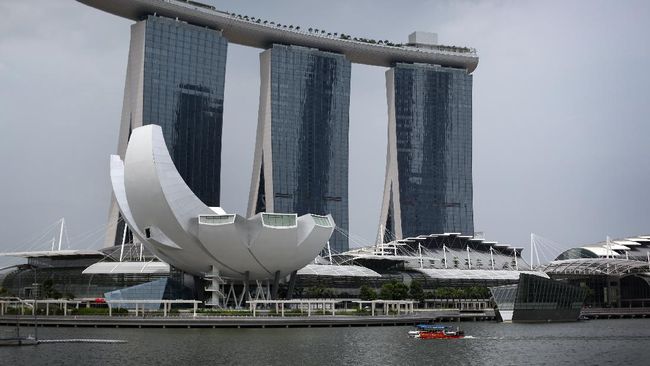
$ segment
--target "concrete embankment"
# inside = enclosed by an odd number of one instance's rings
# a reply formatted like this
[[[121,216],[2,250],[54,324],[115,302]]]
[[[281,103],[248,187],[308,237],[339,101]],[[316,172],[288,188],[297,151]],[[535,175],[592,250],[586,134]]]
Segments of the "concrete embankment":
[[[285,317],[273,316],[209,316],[199,315],[195,317],[184,315],[166,317],[156,316],[137,317],[133,316],[55,316],[39,317],[35,320],[33,316],[8,316],[0,317],[0,325],[12,325],[33,326],[35,321],[39,326],[64,327],[85,327],[174,328],[282,328],[305,327],[353,327],[376,326],[401,326],[432,322],[473,321],[494,320],[494,314],[492,310],[484,312],[468,313],[462,313],[450,311],[444,312],[419,312],[415,314],[396,316],[392,315],[382,316],[317,315],[308,317],[304,316],[289,316]]]

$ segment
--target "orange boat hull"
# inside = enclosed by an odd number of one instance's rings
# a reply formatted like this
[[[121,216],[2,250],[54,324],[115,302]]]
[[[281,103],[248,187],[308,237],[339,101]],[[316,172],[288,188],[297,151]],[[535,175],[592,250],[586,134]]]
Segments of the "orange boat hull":
[[[419,338],[424,339],[455,339],[462,338],[465,336],[463,335],[447,335],[443,333],[439,332],[422,332],[419,334]]]

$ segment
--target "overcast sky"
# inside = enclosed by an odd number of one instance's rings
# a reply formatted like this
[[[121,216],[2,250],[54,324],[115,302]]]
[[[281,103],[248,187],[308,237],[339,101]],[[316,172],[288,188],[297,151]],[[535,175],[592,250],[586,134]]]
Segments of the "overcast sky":
[[[481,60],[474,74],[473,115],[473,157],[475,228],[489,239],[527,247],[531,231],[566,247],[602,241],[606,235],[620,237],[650,233],[650,125],[649,121],[650,1],[415,1],[403,2],[389,1],[207,1],[223,10],[280,22],[365,37],[403,42],[414,29],[439,33],[439,43],[476,47]],[[101,228],[107,220],[110,195],[109,155],[116,152],[131,22],[69,0],[0,0],[0,157],[0,250],[23,250],[52,223],[65,216],[73,248],[99,247],[102,241]],[[350,231],[371,243],[376,236],[385,168],[387,113],[384,68],[353,65],[350,116]],[[225,97],[222,179],[222,206],[228,211],[245,214],[252,164],[259,91],[259,49],[229,45]],[[45,249],[52,234],[37,242]],[[99,230],[97,235],[80,236],[90,230]]]

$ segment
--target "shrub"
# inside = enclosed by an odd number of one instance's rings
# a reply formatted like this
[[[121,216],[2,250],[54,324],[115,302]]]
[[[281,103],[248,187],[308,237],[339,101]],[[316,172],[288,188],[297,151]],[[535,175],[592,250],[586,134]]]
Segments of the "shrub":
[[[108,307],[100,307],[102,308],[94,307],[87,308],[85,307],[81,307],[78,309],[72,309],[71,314],[74,315],[108,315],[109,311]],[[128,314],[128,309],[122,308],[112,308],[112,315],[121,314]]]

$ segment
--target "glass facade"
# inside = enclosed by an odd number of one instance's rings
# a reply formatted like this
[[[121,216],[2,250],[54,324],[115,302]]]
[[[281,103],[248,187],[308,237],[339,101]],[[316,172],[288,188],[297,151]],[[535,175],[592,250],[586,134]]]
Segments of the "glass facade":
[[[0,282],[0,286],[8,290],[10,294],[23,298],[45,298],[45,294],[41,292],[46,281],[52,281],[52,289],[65,296],[81,298],[96,297],[101,297],[107,292],[152,281],[163,278],[167,278],[169,274],[146,274],[142,273],[132,274],[107,274],[83,275],[82,271],[91,265],[103,259],[103,255],[95,256],[66,256],[29,258],[28,265],[22,266],[6,275],[4,279]]]
[[[574,286],[558,281],[522,273],[519,278],[519,284],[512,286],[506,286],[490,288],[500,311],[512,311],[512,322],[518,322],[577,321],[587,293],[584,288]]]
[[[227,50],[227,40],[221,36],[221,32],[158,16],[148,16],[132,27],[122,119],[118,152],[123,157],[132,130],[142,125],[156,124],[161,126],[167,146],[175,166],[192,191],[208,206],[220,206],[220,182],[224,87]],[[109,229],[106,241],[108,246],[121,244],[125,225],[113,200],[109,221],[118,223],[116,229]],[[127,230],[126,242],[132,241],[132,234]]]
[[[310,213],[321,215],[331,214],[338,227],[348,230],[348,179],[349,109],[351,64],[343,55],[295,46],[276,45],[271,48],[270,87],[271,133],[273,196],[273,211],[280,213],[295,213],[299,215]],[[331,249],[339,252],[348,250],[348,238],[335,231],[330,240]],[[256,212],[264,211],[266,208],[263,189],[265,179],[261,178],[258,192]]]
[[[199,215],[199,224],[210,225],[216,225],[231,224],[235,222],[235,215]]]
[[[176,168],[193,192],[208,206],[219,206],[220,198],[221,143],[222,135],[224,83],[227,51],[227,42],[218,31],[188,24],[171,19],[153,16],[149,16],[146,20],[144,49],[143,106],[142,125],[157,124],[161,126],[167,145]]]
[[[262,216],[263,224],[267,226],[278,227],[296,227],[297,223],[297,216],[294,214],[268,214],[264,213]]]
[[[394,96],[396,145],[402,237],[416,236],[421,234],[454,232],[470,235],[474,235],[473,218],[472,152],[472,76],[465,70],[418,64],[397,64],[394,68]],[[385,227],[393,227],[395,223],[385,222]],[[395,215],[392,209],[389,217]]]
[[[168,278],[162,278],[157,280],[105,293],[104,297],[108,300],[162,300],[167,286]],[[160,303],[149,303],[145,304],[140,304],[138,308],[144,308],[148,310],[154,310],[160,308]],[[122,304],[115,304],[114,307],[131,309],[135,309],[135,304],[127,303]]]

